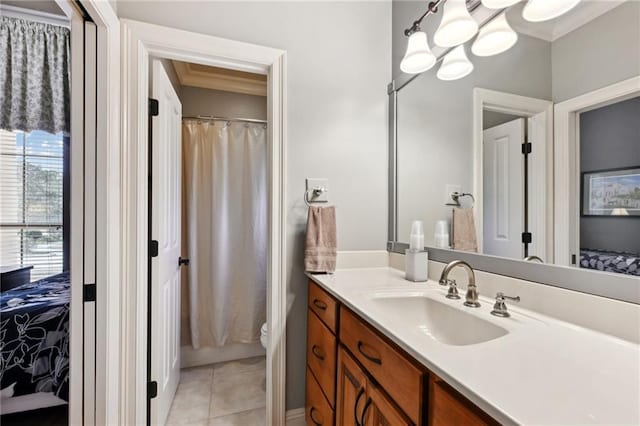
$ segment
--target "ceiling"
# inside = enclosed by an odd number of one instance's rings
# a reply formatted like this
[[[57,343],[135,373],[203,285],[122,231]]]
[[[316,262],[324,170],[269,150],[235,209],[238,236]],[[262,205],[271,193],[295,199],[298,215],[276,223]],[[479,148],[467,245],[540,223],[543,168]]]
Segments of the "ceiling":
[[[263,96],[267,96],[267,76],[263,75],[209,66],[178,61],[172,61],[177,75],[182,86],[187,86],[218,90],[252,95]]]
[[[54,0],[2,0],[2,5],[9,6],[17,7],[30,10],[62,16],[65,16],[64,12],[59,7]]]
[[[508,19],[514,30],[521,34],[524,34],[552,42],[584,25],[625,2],[624,0],[610,0],[606,1],[598,0],[582,0],[574,9],[558,18],[549,21],[537,23],[532,23],[525,20],[522,16],[522,11],[524,7],[524,3],[520,3],[510,8],[507,13]]]

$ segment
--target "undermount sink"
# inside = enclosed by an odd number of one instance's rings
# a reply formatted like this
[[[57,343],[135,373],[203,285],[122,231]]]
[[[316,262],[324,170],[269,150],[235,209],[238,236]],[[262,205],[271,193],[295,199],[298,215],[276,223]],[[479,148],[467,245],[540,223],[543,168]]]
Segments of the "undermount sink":
[[[477,344],[496,339],[507,334],[507,330],[481,318],[467,313],[460,309],[445,304],[426,296],[386,296],[372,296],[371,301],[381,307],[389,314],[397,318],[401,318],[411,327],[416,327],[423,333],[437,341],[445,344],[459,346]]]

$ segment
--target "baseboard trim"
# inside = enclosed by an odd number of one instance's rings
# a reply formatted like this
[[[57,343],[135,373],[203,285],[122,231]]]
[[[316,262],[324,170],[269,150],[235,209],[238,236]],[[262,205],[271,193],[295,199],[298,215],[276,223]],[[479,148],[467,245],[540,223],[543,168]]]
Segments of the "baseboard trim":
[[[190,346],[181,346],[181,368],[187,368],[229,361],[249,358],[259,356],[263,356],[267,353],[259,342],[258,343],[242,344],[232,344],[217,348],[202,348],[197,350]]]
[[[286,426],[305,426],[305,408],[297,408],[299,409],[288,410],[286,413]]]

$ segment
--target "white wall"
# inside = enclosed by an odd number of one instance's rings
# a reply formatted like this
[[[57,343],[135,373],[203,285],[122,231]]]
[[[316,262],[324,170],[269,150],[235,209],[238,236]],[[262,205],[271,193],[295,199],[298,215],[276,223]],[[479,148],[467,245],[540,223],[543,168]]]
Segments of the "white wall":
[[[303,274],[303,236],[306,220],[306,208],[302,199],[305,177],[327,177],[330,181],[330,202],[337,206],[339,250],[383,249],[387,238],[386,216],[387,194],[387,101],[386,86],[391,79],[391,2],[173,2],[119,1],[118,16],[287,50],[288,103],[287,156],[288,288],[296,297],[287,326],[287,409],[304,406],[304,394],[307,280]]]
[[[193,87],[183,86],[181,90],[181,96],[183,111],[183,115],[188,116],[208,115],[232,118],[245,118],[267,120],[267,98],[263,96],[259,96],[236,93]]]

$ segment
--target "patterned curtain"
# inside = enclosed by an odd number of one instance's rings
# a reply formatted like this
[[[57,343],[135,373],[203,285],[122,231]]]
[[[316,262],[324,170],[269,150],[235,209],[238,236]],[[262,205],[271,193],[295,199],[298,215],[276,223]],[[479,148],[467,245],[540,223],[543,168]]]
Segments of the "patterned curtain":
[[[7,130],[21,130],[27,132],[34,130],[40,130],[55,134],[60,132],[69,133],[70,125],[70,30],[64,27],[8,17],[0,17],[0,93],[0,128]]]

